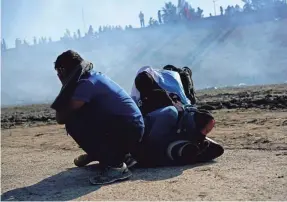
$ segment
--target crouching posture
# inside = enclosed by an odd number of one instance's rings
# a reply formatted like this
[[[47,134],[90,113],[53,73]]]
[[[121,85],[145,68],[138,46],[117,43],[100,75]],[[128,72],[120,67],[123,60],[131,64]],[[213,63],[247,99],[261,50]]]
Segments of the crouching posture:
[[[209,161],[218,157],[223,154],[223,148],[217,143],[206,136],[212,129],[215,123],[214,119],[210,113],[206,111],[202,111],[189,104],[190,100],[186,97],[181,80],[177,72],[166,70],[156,70],[149,67],[143,67],[137,74],[132,91],[132,97],[138,104],[144,116],[146,128],[144,137],[141,146],[138,151],[137,158],[139,162],[142,166],[161,166],[180,165],[193,164],[193,163]]]
[[[55,63],[55,68],[63,85],[59,95],[54,102],[51,107],[56,110],[56,118],[58,123],[65,124],[67,132],[78,144],[86,153],[75,159],[76,166],[83,166],[93,161],[99,161],[104,169],[102,175],[91,178],[90,180],[92,184],[105,184],[120,180],[126,179],[132,175],[128,168],[136,163],[130,158],[126,158],[128,154],[132,153],[138,145],[142,138],[144,131],[144,124],[142,115],[138,107],[129,95],[118,85],[106,76],[101,73],[91,73],[92,63],[83,60],[79,54],[73,51],[67,51],[59,55]]]

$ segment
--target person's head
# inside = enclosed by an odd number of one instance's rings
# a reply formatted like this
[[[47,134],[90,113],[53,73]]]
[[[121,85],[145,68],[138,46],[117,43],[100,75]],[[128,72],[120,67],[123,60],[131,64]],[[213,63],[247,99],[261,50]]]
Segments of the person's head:
[[[178,68],[173,65],[167,64],[169,65],[164,66],[163,69],[166,70],[174,71],[179,72]]]
[[[138,74],[135,80],[135,85],[138,90],[141,94],[146,94],[152,90],[160,88],[153,78],[150,74],[144,71]]]
[[[58,56],[55,62],[55,67],[54,67],[57,72],[59,79],[62,81],[69,76],[69,75],[77,66],[81,64],[82,61],[84,61],[82,57],[76,52],[72,50],[69,50],[62,53],[62,54]]]

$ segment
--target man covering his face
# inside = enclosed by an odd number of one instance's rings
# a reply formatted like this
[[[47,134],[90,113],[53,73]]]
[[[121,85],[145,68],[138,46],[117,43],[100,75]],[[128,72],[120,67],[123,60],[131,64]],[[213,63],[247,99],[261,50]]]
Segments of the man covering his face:
[[[59,78],[63,85],[59,95],[54,102],[51,107],[56,110],[56,119],[59,124],[65,124],[68,133],[79,145],[86,153],[75,159],[76,166],[82,166],[86,165],[92,161],[99,161],[105,170],[102,175],[91,178],[90,180],[92,184],[105,184],[130,177],[131,173],[128,168],[136,163],[130,156],[135,150],[142,138],[144,130],[144,124],[142,115],[139,109],[133,100],[119,85],[103,74],[98,72],[90,73],[93,67],[92,63],[86,61],[77,53],[71,50],[68,50],[57,57],[55,64],[55,68]]]

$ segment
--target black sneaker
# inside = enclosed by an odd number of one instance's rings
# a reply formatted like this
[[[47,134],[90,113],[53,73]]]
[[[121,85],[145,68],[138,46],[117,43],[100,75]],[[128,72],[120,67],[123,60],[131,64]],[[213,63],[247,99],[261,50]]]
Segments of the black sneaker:
[[[198,144],[199,150],[198,156],[199,155],[207,150],[210,145],[210,141],[209,141],[205,139],[205,140],[201,142]]]
[[[90,178],[90,183],[94,185],[103,185],[113,183],[117,181],[120,181],[125,180],[132,176],[132,174],[125,163],[123,163],[122,167],[116,168],[111,167],[107,167],[103,173],[99,176],[93,177]]]
[[[200,162],[205,162],[210,161],[220,156],[224,153],[224,148],[216,142],[213,140],[207,137],[206,136],[206,140],[200,145],[201,149],[201,151],[197,158],[197,161]]]
[[[128,168],[131,168],[135,166],[138,162],[130,155],[132,154],[128,154],[125,156],[125,160],[124,161]]]
[[[199,150],[198,146],[189,142],[182,146],[178,153],[178,154],[180,157],[180,161],[183,165],[190,164],[194,164],[196,162],[197,158],[197,157]]]
[[[176,165],[186,165],[195,163],[199,151],[199,147],[195,144],[191,143],[191,141],[185,140],[177,140],[179,141],[175,141],[170,144],[167,149],[167,154],[170,159]]]

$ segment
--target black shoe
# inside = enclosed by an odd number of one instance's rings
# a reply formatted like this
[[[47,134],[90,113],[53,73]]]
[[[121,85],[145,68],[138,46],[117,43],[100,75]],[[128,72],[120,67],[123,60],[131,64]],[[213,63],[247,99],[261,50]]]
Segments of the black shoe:
[[[197,161],[200,162],[205,162],[213,160],[216,158],[217,158],[223,154],[224,152],[224,148],[216,142],[213,140],[207,137],[206,136],[206,140],[200,145],[201,150],[200,153],[197,157]]]
[[[128,168],[132,168],[133,167],[137,164],[139,163],[130,155],[132,154],[128,154],[125,156],[125,160],[124,161]]]
[[[93,177],[90,178],[90,183],[94,185],[103,185],[113,183],[117,181],[120,181],[125,180],[132,176],[132,174],[125,163],[123,163],[122,167],[116,168],[111,167],[107,167],[103,173],[99,176]]]
[[[167,155],[174,164],[175,165],[186,165],[193,164],[196,162],[198,153],[199,153],[199,148],[195,143],[194,145],[191,141],[185,140],[177,140],[179,141],[175,141],[170,144],[167,149]]]
[[[182,147],[179,151],[178,155],[180,156],[180,161],[183,165],[192,164],[196,163],[198,152],[199,154],[199,147],[195,144],[193,144],[190,142],[182,146]]]
[[[210,145],[210,141],[209,141],[205,139],[205,140],[201,142],[198,144],[199,150],[198,156],[199,155],[207,150]]]
[[[187,143],[181,147],[178,153],[178,155],[182,157],[185,156],[194,156],[198,155],[199,151],[200,151],[199,147],[195,144],[193,144],[190,142],[188,143]]]

